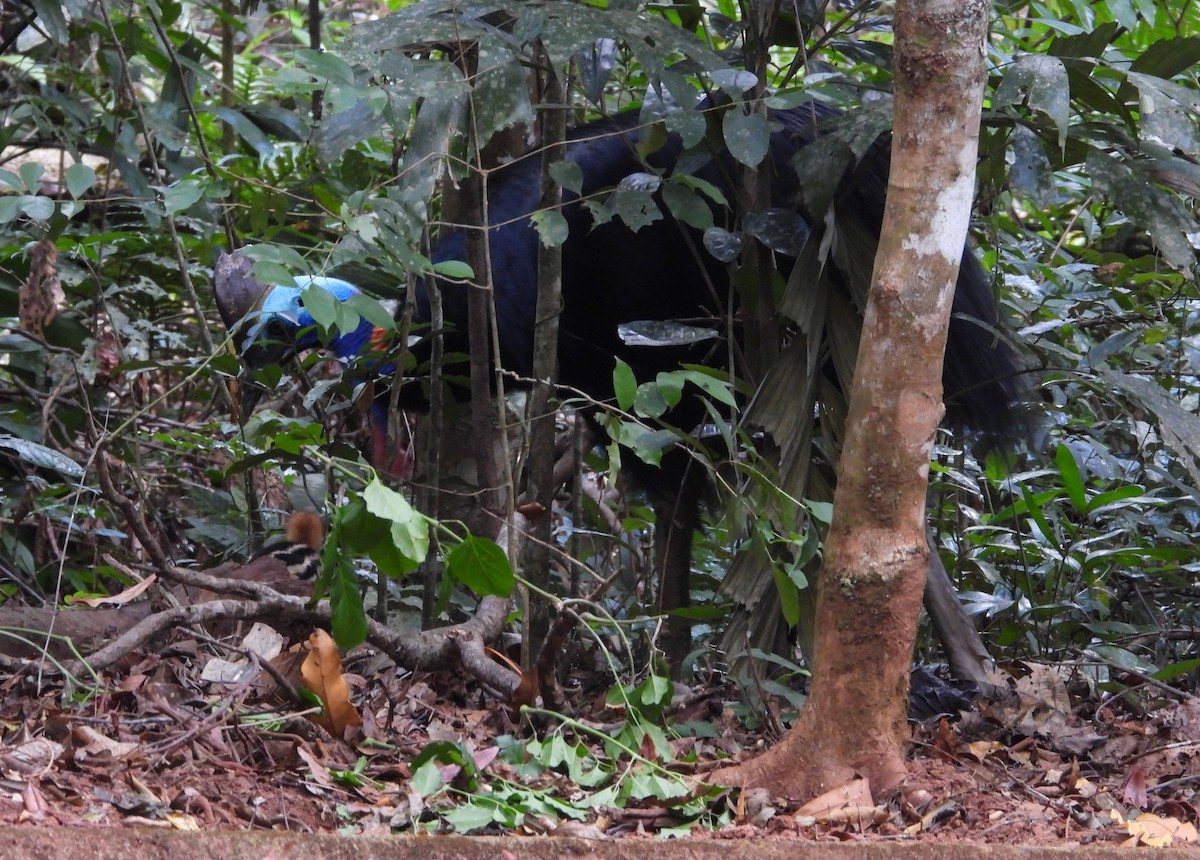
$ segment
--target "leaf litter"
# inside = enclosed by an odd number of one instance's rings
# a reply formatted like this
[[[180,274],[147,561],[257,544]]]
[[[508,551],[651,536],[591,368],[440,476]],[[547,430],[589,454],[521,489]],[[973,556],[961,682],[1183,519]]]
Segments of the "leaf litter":
[[[1065,666],[1023,662],[1000,671],[1001,692],[958,712],[912,722],[908,783],[892,797],[875,799],[862,779],[800,804],[773,797],[768,789],[737,790],[703,785],[702,774],[717,763],[761,751],[795,715],[790,702],[765,696],[766,709],[749,707],[745,693],[722,679],[688,689],[655,677],[622,688],[607,673],[577,660],[568,715],[510,707],[459,673],[412,673],[363,648],[341,656],[325,632],[260,654],[250,642],[240,659],[180,631],[170,645],[115,666],[89,695],[38,681],[33,673],[0,675],[0,824],[272,829],[294,831],[554,834],[603,839],[657,835],[712,839],[970,842],[1171,846],[1200,845],[1200,698],[1148,688],[1102,700]],[[238,664],[239,671],[215,670],[223,661]],[[257,643],[265,633],[258,624],[250,636]]]

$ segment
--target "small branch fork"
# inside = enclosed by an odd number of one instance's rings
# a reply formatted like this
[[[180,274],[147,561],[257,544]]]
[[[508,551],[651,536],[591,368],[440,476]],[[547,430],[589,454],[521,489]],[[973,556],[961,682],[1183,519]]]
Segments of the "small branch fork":
[[[329,624],[333,618],[328,603],[311,604],[307,598],[283,593],[264,583],[238,578],[236,567],[223,577],[181,567],[170,562],[135,501],[116,489],[106,454],[102,451],[95,461],[103,495],[122,512],[132,533],[144,548],[156,572],[167,581],[229,597],[196,604],[173,607],[151,615],[90,656],[87,662],[94,670],[106,668],[163,631],[178,627],[227,620],[270,618],[274,620],[308,619],[318,624]],[[412,669],[435,670],[459,666],[504,696],[512,693],[520,682],[519,676],[488,658],[484,645],[498,637],[508,616],[508,601],[497,597],[483,597],[473,618],[460,624],[414,634],[400,634],[368,618],[367,642],[389,656],[397,665]],[[64,665],[66,672],[82,669],[77,660]],[[130,569],[113,561],[120,570],[134,576]]]

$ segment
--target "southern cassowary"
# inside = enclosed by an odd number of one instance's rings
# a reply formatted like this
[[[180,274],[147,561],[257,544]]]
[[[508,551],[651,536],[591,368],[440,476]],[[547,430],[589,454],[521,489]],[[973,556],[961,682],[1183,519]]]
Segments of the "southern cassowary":
[[[563,308],[560,323],[559,382],[600,401],[613,397],[614,356],[630,364],[641,382],[685,362],[725,363],[727,333],[737,333],[736,308],[731,308],[729,266],[706,252],[701,231],[678,222],[663,205],[663,217],[634,232],[616,219],[599,225],[574,192],[563,194],[569,236],[563,247]],[[959,275],[943,377],[950,425],[996,439],[1014,419],[1014,405],[1020,397],[1019,368],[1007,346],[997,338],[995,301],[979,263],[967,252]],[[819,125],[834,113],[815,105],[773,113],[769,153],[760,170],[771,171],[771,206],[799,214],[791,242],[795,248],[822,236],[822,249],[854,236],[877,238],[882,220],[889,154],[886,138],[872,144],[857,167],[840,180],[829,211],[810,212],[790,159],[819,136]],[[487,186],[491,252],[501,363],[521,377],[531,376],[539,238],[528,217],[538,208],[540,158],[527,156],[492,172]],[[727,201],[737,200],[737,168],[726,151],[684,152],[676,135],[643,161],[636,147],[644,132],[633,113],[586,124],[572,131],[565,155],[581,169],[583,197],[595,198],[634,174],[656,171],[665,176],[683,168],[722,191]],[[321,346],[301,298],[302,289],[312,283],[343,300],[356,292],[352,284],[329,278],[296,278],[296,283],[269,288],[258,305],[263,288],[225,264],[225,277],[218,266],[217,297],[226,325],[239,328],[238,341],[252,366],[295,350]],[[657,515],[661,581],[659,606],[667,611],[687,606],[691,538],[698,525],[704,478],[684,452],[668,452],[657,469],[629,456],[626,461],[649,494]],[[622,324],[646,320],[705,320],[721,333],[719,342],[670,348],[626,345],[617,331]],[[865,248],[850,272],[843,254],[829,253],[818,289],[835,289],[857,306],[865,295],[874,247]],[[445,354],[467,353],[467,285],[440,282],[446,326]],[[337,333],[326,346],[346,360],[366,353],[384,334],[364,318],[355,331]],[[465,260],[465,230],[453,227],[441,230],[432,249],[432,261]],[[686,398],[669,418],[676,426],[694,427],[706,418],[703,405]],[[689,623],[677,618],[669,624],[667,653],[677,658],[688,650]],[[385,398],[377,396],[374,457],[385,456]],[[400,403],[418,406],[425,398],[418,381],[406,383]],[[736,211],[711,205],[717,225],[740,227]],[[417,297],[416,323],[429,321],[429,299],[422,287]],[[775,263],[785,279],[796,261],[778,252]],[[391,366],[381,365],[376,372],[390,374]]]

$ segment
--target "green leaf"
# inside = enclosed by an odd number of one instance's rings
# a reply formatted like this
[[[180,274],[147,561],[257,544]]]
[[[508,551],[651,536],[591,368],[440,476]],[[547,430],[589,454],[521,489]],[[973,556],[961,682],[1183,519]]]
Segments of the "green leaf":
[[[477,70],[473,80],[472,106],[474,113],[474,129],[481,145],[498,132],[522,124],[532,124],[534,117],[525,78],[525,71],[517,54],[506,45],[492,48],[488,45],[489,40],[484,40],[479,49]]]
[[[1188,271],[1195,262],[1195,253],[1188,238],[1195,230],[1195,223],[1178,198],[1167,192],[1139,170],[1136,162],[1127,163],[1098,150],[1089,150],[1086,160],[1086,174],[1091,176],[1094,189],[1133,221],[1148,229],[1167,262],[1181,271]]]
[[[392,524],[390,531],[391,537],[398,551],[405,557],[419,563],[427,556],[429,545],[429,520],[413,508],[401,494],[385,486],[376,477],[365,488],[362,495],[368,511]]]
[[[295,56],[303,62],[306,69],[316,77],[351,86],[356,84],[354,70],[345,60],[333,53],[303,49],[295,52]]]
[[[5,224],[17,218],[21,213],[23,197],[15,196],[0,196],[0,224]]]
[[[32,192],[36,192],[40,187],[41,179],[45,172],[45,167],[39,162],[30,161],[20,165],[19,170],[20,176],[25,188]]]
[[[614,439],[632,450],[642,461],[655,466],[660,465],[663,453],[676,443],[677,439],[674,433],[665,429],[654,430],[639,423],[626,421],[606,422],[606,428]]]
[[[465,262],[454,260],[450,260],[434,264],[433,269],[436,274],[449,279],[466,281],[474,279],[474,273],[472,268]]]
[[[47,221],[54,215],[55,204],[51,198],[39,195],[26,195],[20,198],[22,211],[31,219],[37,221]]]
[[[342,304],[352,310],[359,316],[366,319],[374,325],[386,331],[394,331],[396,327],[396,321],[384,306],[376,299],[363,293],[360,293],[352,296]]]
[[[658,675],[650,675],[639,687],[639,696],[641,704],[660,708],[668,706],[673,696],[673,685],[669,679]]]
[[[416,768],[409,783],[410,787],[422,797],[430,797],[441,791],[443,785],[441,768],[435,760],[429,759]]]
[[[409,558],[400,551],[393,540],[379,541],[369,549],[369,555],[382,575],[394,578],[400,577],[415,570],[420,565],[420,560]]]
[[[655,383],[662,397],[670,407],[677,406],[681,400],[683,388],[690,375],[685,371],[675,371],[673,372],[661,372],[657,375]]]
[[[652,723],[645,723],[640,727],[645,736],[651,740],[655,752],[654,759],[663,762],[669,762],[675,760],[674,752],[663,728]],[[665,798],[678,795],[675,788],[668,788],[669,785],[677,785],[673,779],[670,783],[659,783],[654,792],[654,796]]]
[[[682,378],[702,389],[706,395],[728,406],[732,407],[736,405],[736,397],[731,385],[728,380],[714,376],[711,370],[699,368],[695,369],[690,368],[677,372]]]
[[[68,193],[75,198],[79,198],[89,190],[95,182],[96,176],[94,170],[86,164],[81,162],[77,162],[67,168],[65,176]]]
[[[785,573],[776,566],[772,566],[772,573],[775,583],[777,593],[780,599],[780,611],[789,627],[793,628],[798,625],[800,618],[799,593],[797,587]]]
[[[330,292],[318,286],[311,284],[301,292],[304,308],[323,332],[327,334],[337,328],[339,320],[343,316],[341,307],[342,303]]]
[[[253,120],[240,110],[217,105],[210,105],[202,108],[198,107],[196,112],[210,114],[217,117],[227,124],[248,144],[261,156],[266,157],[274,154],[275,148],[271,140]]]
[[[1200,669],[1200,658],[1192,658],[1170,664],[1159,670],[1152,675],[1156,680],[1164,681],[1190,674]]]
[[[169,216],[186,210],[200,200],[203,195],[204,188],[197,180],[181,180],[181,181],[163,190],[163,201],[165,209]]]
[[[0,169],[0,184],[6,185],[12,191],[20,193],[28,190],[18,174],[6,169]]]
[[[446,572],[455,580],[465,585],[479,596],[491,595],[507,597],[511,594],[515,584],[515,575],[503,550],[492,541],[470,535],[446,554]]]
[[[614,390],[619,408],[628,412],[633,406],[638,389],[637,382],[631,367],[621,359],[617,358],[613,373]]]
[[[1056,453],[1056,460],[1064,487],[1073,505],[1079,513],[1086,514],[1088,510],[1088,504],[1083,480],[1073,453],[1065,444],[1059,444]]]
[[[818,522],[828,525],[832,522],[833,507],[832,503],[812,500],[806,500],[805,504],[812,518]]]
[[[1027,54],[1020,57],[1007,71],[994,97],[994,106],[1014,105],[1026,100],[1030,109],[1040,111],[1052,120],[1058,133],[1059,149],[1065,147],[1070,116],[1070,88],[1066,67],[1057,57],[1038,54]]]
[[[1061,491],[1049,491],[1034,495],[1027,486],[1021,485],[1020,490],[1025,512],[1034,520],[1045,539],[1049,541],[1056,551],[1061,550],[1059,537],[1047,519],[1043,511],[1043,505],[1061,495]],[[1000,516],[996,514],[998,521]],[[1014,505],[1014,509],[1018,506]]]
[[[756,168],[761,164],[767,153],[770,137],[767,114],[763,112],[746,113],[736,105],[725,112],[723,123],[723,135],[730,154],[739,161],[749,167]]]
[[[610,217],[615,216],[625,223],[631,230],[636,231],[661,219],[662,214],[651,192],[634,189],[620,189],[611,194],[605,204],[605,209]]]
[[[671,407],[664,395],[664,389],[656,382],[642,384],[638,386],[634,404],[635,411],[638,415],[648,418],[659,418]]]
[[[1110,644],[1096,644],[1091,646],[1087,650],[1098,655],[1104,660],[1118,667],[1148,674],[1158,672],[1158,667],[1130,651]]]
[[[1200,37],[1192,35],[1158,40],[1149,44],[1141,54],[1136,57],[1131,65],[1131,71],[1152,75],[1164,79],[1168,79],[1189,70],[1200,62]]]
[[[578,194],[582,194],[583,178],[582,171],[578,163],[567,158],[550,163],[549,170],[551,177],[563,188]]]
[[[679,182],[672,181],[663,186],[663,200],[670,212],[680,221],[700,230],[706,230],[714,226],[713,213],[709,206],[698,193]]]
[[[558,247],[565,243],[569,235],[569,226],[567,221],[560,211],[553,210],[535,212],[530,218],[538,234],[542,245],[547,248]]]
[[[64,454],[40,444],[10,435],[0,435],[0,448],[5,448],[13,452],[21,460],[37,467],[55,470],[68,479],[75,480],[82,479],[85,473],[84,468]]]
[[[42,29],[50,36],[51,40],[61,46],[67,46],[71,40],[69,26],[63,10],[64,4],[56,0],[33,0],[32,5],[37,15],[37,19]]]
[[[357,577],[349,557],[334,546],[331,553],[328,547],[324,557],[325,567],[330,576],[329,587],[331,610],[331,628],[333,637],[339,648],[346,651],[362,643],[367,636],[367,621]]]
[[[452,828],[456,833],[468,833],[491,824],[503,810],[492,800],[485,798],[474,797],[469,801],[441,812],[442,817]],[[515,821],[510,826],[518,826]]]

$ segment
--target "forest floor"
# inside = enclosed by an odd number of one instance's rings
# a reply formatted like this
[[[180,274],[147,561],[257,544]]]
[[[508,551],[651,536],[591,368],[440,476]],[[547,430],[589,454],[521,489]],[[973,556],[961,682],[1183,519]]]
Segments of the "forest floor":
[[[623,735],[631,716],[605,702],[610,679],[597,672],[575,672],[570,720],[518,724],[511,709],[459,674],[412,674],[363,649],[339,668],[355,718],[336,735],[285,694],[299,680],[305,645],[285,649],[273,662],[273,676],[252,661],[239,676],[214,656],[210,642],[181,636],[170,646],[126,660],[89,695],[64,696],[61,683],[38,690],[31,672],[0,677],[0,826],[162,829],[166,831],[253,830],[370,835],[401,833],[465,833],[615,840],[670,835],[698,840],[939,845],[954,844],[1200,847],[1200,699],[1164,687],[1146,687],[1100,703],[1060,667],[1026,663],[1010,668],[1009,693],[996,701],[977,700],[956,713],[913,721],[907,785],[878,804],[864,785],[847,785],[803,807],[778,801],[767,792],[704,789],[696,777],[715,763],[760,752],[781,730],[779,702],[754,715],[727,685],[679,689],[661,719],[679,732],[644,731],[637,755],[617,754],[608,742]]]

